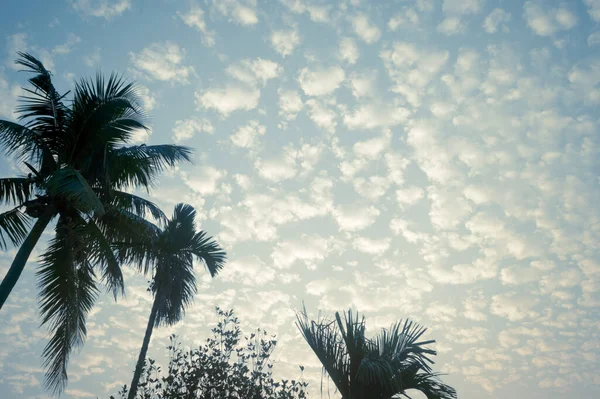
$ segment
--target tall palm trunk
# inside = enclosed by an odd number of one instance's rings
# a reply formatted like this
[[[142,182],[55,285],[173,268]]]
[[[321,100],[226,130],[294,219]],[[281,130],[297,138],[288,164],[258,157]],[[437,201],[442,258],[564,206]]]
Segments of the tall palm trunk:
[[[152,333],[155,323],[158,309],[160,305],[160,301],[157,296],[155,296],[149,320],[147,326],[145,334],[133,377],[128,395],[128,399],[134,399],[137,392],[139,382],[143,369]]]
[[[34,225],[32,229],[20,247],[9,269],[0,286],[0,308],[1,310],[7,299],[18,280],[27,262],[30,255],[53,216],[53,213],[45,213],[40,216]]]

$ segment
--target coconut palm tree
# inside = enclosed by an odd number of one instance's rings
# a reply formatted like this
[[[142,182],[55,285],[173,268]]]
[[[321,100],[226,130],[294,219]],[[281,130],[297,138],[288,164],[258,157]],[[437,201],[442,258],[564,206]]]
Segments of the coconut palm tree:
[[[98,75],[95,80],[82,80],[76,83],[71,100],[67,101],[67,93],[59,94],[52,82],[52,75],[38,59],[26,53],[20,53],[17,63],[33,75],[17,110],[18,122],[0,120],[0,146],[17,161],[22,170],[30,171],[26,176],[0,179],[0,202],[13,208],[0,214],[0,249],[7,249],[10,245],[19,246],[18,252],[0,286],[0,309],[4,304],[19,278],[31,253],[45,229],[55,219],[55,233],[43,255],[37,272],[42,323],[48,326],[52,335],[43,353],[47,387],[60,394],[67,381],[66,367],[72,348],[82,345],[86,335],[86,317],[97,298],[99,279],[116,295],[123,290],[123,279],[119,263],[110,245],[113,240],[127,241],[150,231],[145,229],[144,217],[148,214],[159,220],[166,219],[159,208],[151,202],[130,193],[135,188],[149,189],[163,169],[190,159],[190,148],[168,145],[151,146],[139,145],[127,146],[138,129],[147,129],[135,86],[114,75],[107,80]]]
[[[349,310],[343,319],[337,311],[333,322],[325,319],[309,320],[305,309],[297,314],[297,325],[301,333],[322,364],[324,370],[335,385],[343,399],[391,399],[401,395],[408,396],[407,390],[414,389],[422,392],[429,399],[449,399],[456,398],[456,391],[451,387],[442,383],[438,378],[439,374],[432,372],[430,365],[434,363],[429,357],[436,355],[435,351],[427,347],[434,340],[418,341],[427,329],[408,320],[394,324],[390,329],[383,329],[380,334],[370,340],[365,335],[365,319]]]
[[[153,329],[162,325],[173,325],[182,319],[186,308],[190,305],[196,292],[196,281],[193,269],[194,259],[200,260],[213,278],[221,270],[225,262],[225,253],[214,240],[203,231],[196,231],[195,220],[196,212],[192,206],[185,204],[177,204],[173,216],[161,231],[157,226],[153,229],[155,233],[152,237],[145,236],[145,240],[133,243],[115,243],[120,258],[125,262],[132,263],[145,273],[152,272],[153,276],[150,287],[154,300],[128,396],[131,399],[135,398],[139,381],[144,365]]]

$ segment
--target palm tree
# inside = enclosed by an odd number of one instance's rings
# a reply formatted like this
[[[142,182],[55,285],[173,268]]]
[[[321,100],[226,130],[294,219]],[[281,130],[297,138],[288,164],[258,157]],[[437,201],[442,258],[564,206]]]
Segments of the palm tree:
[[[322,364],[324,370],[335,385],[343,399],[389,399],[403,395],[408,397],[407,389],[415,389],[422,392],[429,399],[449,399],[456,398],[456,391],[451,387],[442,383],[438,378],[439,374],[432,372],[430,365],[434,362],[429,358],[437,352],[427,347],[434,340],[418,341],[427,329],[408,320],[394,324],[390,329],[383,329],[379,335],[370,340],[365,335],[365,319],[349,310],[343,320],[337,311],[333,322],[325,319],[309,320],[305,309],[297,314],[297,325],[301,333]]]
[[[129,193],[136,188],[149,189],[163,169],[190,159],[190,148],[171,145],[147,146],[127,146],[136,130],[147,129],[135,86],[114,75],[107,80],[98,75],[95,80],[82,80],[76,83],[72,99],[67,103],[66,97],[69,93],[59,94],[53,85],[51,74],[38,59],[26,53],[19,53],[18,64],[34,75],[28,80],[32,88],[24,88],[26,93],[17,109],[19,123],[0,119],[0,146],[30,173],[26,176],[0,179],[0,203],[14,207],[0,215],[0,249],[7,249],[9,245],[20,246],[7,274],[0,285],[0,309],[5,302],[18,280],[32,251],[46,227],[56,218],[55,233],[42,257],[38,272],[42,324],[49,326],[52,335],[43,353],[47,387],[59,393],[64,389],[67,379],[66,368],[71,350],[83,344],[86,334],[86,317],[98,296],[98,280],[102,281],[116,296],[123,291],[123,279],[119,263],[110,245],[113,240],[131,240],[146,232],[143,218],[148,214],[159,220],[166,218],[159,208],[151,202]]]
[[[140,377],[143,370],[153,328],[162,325],[173,325],[182,319],[186,308],[190,305],[196,292],[196,283],[193,267],[194,257],[202,262],[213,278],[225,264],[225,253],[214,240],[203,231],[196,231],[195,220],[196,212],[192,206],[185,204],[177,204],[173,216],[162,229],[154,227],[155,234],[143,241],[132,243],[115,243],[121,260],[137,265],[140,270],[146,273],[153,271],[152,283],[150,287],[154,300],[128,396],[131,399],[135,398]]]

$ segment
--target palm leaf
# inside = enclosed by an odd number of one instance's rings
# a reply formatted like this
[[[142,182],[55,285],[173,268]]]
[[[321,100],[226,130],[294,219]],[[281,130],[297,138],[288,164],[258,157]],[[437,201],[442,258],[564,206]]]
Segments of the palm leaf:
[[[32,193],[33,183],[31,179],[27,178],[0,178],[0,202],[7,204],[11,203],[17,205],[21,204],[29,200]]]
[[[57,171],[52,174],[46,183],[48,193],[54,197],[62,197],[83,212],[92,212],[100,216],[105,212],[104,207],[97,195],[80,172],[71,167],[67,167]]]
[[[43,352],[44,366],[46,368],[45,385],[55,393],[61,393],[67,382],[67,366],[72,350],[81,346],[85,339],[87,332],[85,323],[87,315],[95,303],[98,291],[96,286],[92,267],[83,254],[80,248],[85,247],[83,226],[79,225],[76,220],[68,223],[65,218],[61,216],[56,227],[56,235],[51,241],[47,251],[41,256],[41,265],[37,272],[38,277],[40,310],[42,317],[42,325],[47,325],[52,335]]]
[[[110,202],[112,206],[122,209],[141,217],[145,217],[149,214],[156,220],[162,222],[166,221],[166,216],[158,206],[152,202],[143,198],[123,191],[114,190],[110,192],[112,197]]]
[[[20,245],[27,236],[30,225],[30,220],[28,216],[20,211],[19,207],[0,214],[0,250],[8,250],[7,238],[11,245],[16,246]]]

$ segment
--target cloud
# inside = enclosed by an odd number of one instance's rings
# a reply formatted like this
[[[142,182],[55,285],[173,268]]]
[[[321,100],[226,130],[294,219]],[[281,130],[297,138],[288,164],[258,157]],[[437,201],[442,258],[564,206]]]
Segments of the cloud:
[[[305,67],[300,70],[298,80],[302,89],[306,95],[313,96],[320,96],[333,93],[343,82],[346,76],[344,71],[341,67],[333,66],[334,67],[316,69],[312,71]]]
[[[288,9],[294,13],[299,14],[308,13],[310,18],[312,22],[326,23],[330,22],[329,12],[331,8],[331,5],[310,4],[306,4],[300,0],[280,0]]]
[[[296,28],[288,30],[276,30],[271,33],[270,40],[273,47],[276,51],[284,57],[291,55],[296,47],[300,44],[300,37]]]
[[[214,128],[210,121],[204,118],[191,118],[183,120],[177,120],[174,127],[172,131],[172,136],[173,140],[177,143],[187,140],[193,137],[197,134],[203,132],[209,134],[213,134]]]
[[[368,44],[372,44],[378,41],[381,36],[381,30],[375,25],[370,22],[367,14],[360,13],[351,18],[351,22],[355,32],[359,38],[361,38],[364,42]]]
[[[354,110],[344,114],[343,119],[345,125],[350,129],[373,129],[394,126],[406,121],[411,113],[404,107],[391,104],[382,104],[372,103],[361,106]]]
[[[315,269],[327,256],[330,250],[330,245],[328,239],[317,235],[311,235],[303,234],[296,240],[288,240],[277,243],[273,250],[271,256],[273,260],[275,267],[279,269],[288,269],[297,261],[303,262],[309,269]]]
[[[540,36],[552,36],[561,30],[569,30],[578,24],[577,17],[563,4],[557,8],[545,8],[537,1],[527,1],[524,5],[524,17],[528,25],[532,30],[535,33]]]
[[[490,311],[494,314],[508,319],[511,321],[519,321],[524,319],[536,317],[539,314],[534,310],[539,301],[539,299],[523,294],[518,294],[514,292],[510,292],[506,293],[500,294],[493,296],[490,306]]]
[[[444,0],[442,8],[445,13],[450,14],[457,14],[461,15],[466,14],[475,14],[480,12],[483,6],[484,0]]]
[[[361,206],[357,204],[352,205],[344,205],[336,207],[332,212],[332,214],[339,227],[340,231],[350,231],[350,232],[362,230],[374,223],[374,222],[381,212],[378,209],[372,206]]]
[[[110,19],[120,15],[131,8],[132,4],[132,0],[71,0],[71,5],[74,10],[85,16],[101,17],[106,19]]]
[[[448,36],[464,33],[466,28],[463,22],[459,18],[455,17],[448,17],[441,22],[437,27],[437,31],[444,34]]]
[[[273,61],[261,58],[257,58],[253,60],[246,59],[230,65],[226,68],[226,72],[235,79],[249,85],[264,86],[270,80],[279,77],[283,72],[283,68],[277,63]]]
[[[205,19],[205,13],[203,9],[196,3],[192,2],[188,11],[186,12],[177,12],[177,14],[183,21],[187,26],[194,28],[198,31],[202,33],[202,40],[203,44],[209,47],[214,46],[215,42],[215,37],[216,35],[214,31],[208,29]]]
[[[81,43],[82,39],[78,36],[72,33],[70,33],[66,42],[62,44],[58,45],[53,48],[52,53],[62,55],[66,55],[70,53],[77,44]]]
[[[592,19],[597,22],[600,22],[600,0],[584,0],[584,3],[587,5],[589,14]]]
[[[279,115],[284,119],[288,121],[294,120],[299,112],[303,110],[303,102],[298,92],[294,90],[290,90],[278,89],[278,94],[279,98],[278,102],[279,110]]]
[[[258,137],[264,135],[266,131],[266,127],[255,120],[250,120],[247,125],[242,126],[236,130],[234,134],[230,136],[230,139],[233,144],[238,147],[249,148],[255,148],[257,145]]]
[[[252,255],[228,260],[227,265],[219,274],[219,279],[223,279],[224,281],[237,283],[252,287],[261,286],[274,280],[276,275],[275,270],[270,267],[257,256],[255,255]]]
[[[213,109],[224,116],[228,116],[232,112],[240,110],[250,110],[257,107],[260,97],[260,89],[238,84],[229,84],[224,87],[207,89],[203,92],[195,92],[196,103],[199,108]]]
[[[241,25],[248,26],[258,24],[258,18],[256,10],[256,2],[251,0],[246,1],[234,0],[212,0],[213,7],[217,10],[224,16],[228,17],[236,23]]]
[[[186,186],[195,192],[203,196],[214,195],[217,193],[219,183],[228,173],[210,166],[203,166],[194,169],[193,173],[182,172],[182,178]]]
[[[175,83],[187,84],[191,76],[195,74],[194,68],[191,66],[184,65],[185,49],[181,48],[176,44],[172,42],[167,41],[162,43],[154,43],[137,53],[130,53],[130,58],[133,65],[136,70],[150,78],[161,81],[169,81]]]
[[[364,237],[356,237],[353,242],[353,247],[357,250],[361,252],[373,255],[381,256],[389,249],[391,241],[389,238],[377,239],[372,239]]]
[[[391,31],[395,31],[400,28],[413,28],[419,25],[420,20],[419,15],[413,8],[405,7],[398,13],[389,19],[387,26]]]
[[[589,35],[587,39],[588,46],[591,47],[599,46],[600,44],[600,31],[596,32],[594,32]]]
[[[337,113],[332,108],[336,101],[326,101],[314,99],[310,99],[305,102],[307,103],[309,116],[314,123],[319,127],[330,133],[334,133],[337,125]]]
[[[510,22],[511,18],[511,14],[500,8],[495,8],[485,19],[483,25],[482,25],[486,32],[491,34],[496,32],[501,31],[505,33],[509,31],[508,23]]]
[[[338,58],[342,61],[346,62],[350,64],[355,64],[358,59],[360,54],[359,51],[358,46],[355,41],[351,38],[345,37],[340,40],[340,42],[338,54]]]

